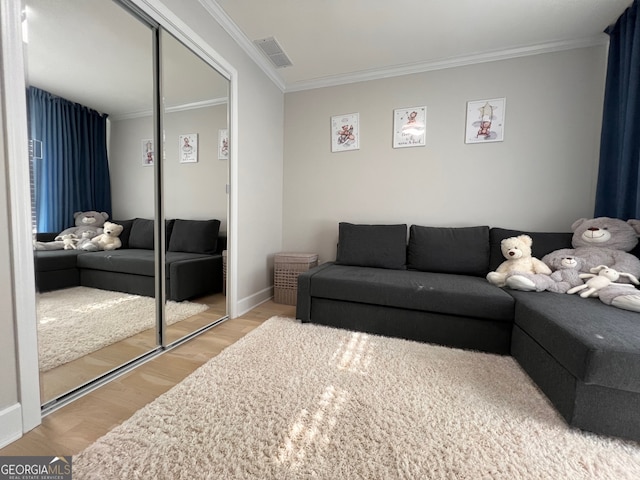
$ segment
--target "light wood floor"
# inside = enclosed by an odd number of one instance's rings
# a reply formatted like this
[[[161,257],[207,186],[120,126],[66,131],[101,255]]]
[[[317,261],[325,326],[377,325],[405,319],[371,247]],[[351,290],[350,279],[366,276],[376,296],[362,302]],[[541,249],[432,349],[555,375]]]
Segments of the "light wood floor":
[[[200,366],[274,315],[295,316],[295,307],[268,301],[242,316],[225,322],[148,362],[43,418],[42,424],[15,442],[0,450],[0,456],[13,455],[48,455],[52,456],[75,455],[113,428],[129,418],[132,414],[181,381]]]
[[[130,337],[44,372],[40,376],[41,403],[45,403],[116,368],[125,363],[141,356],[155,348],[156,344],[156,329],[148,329]],[[205,304],[209,307],[206,311],[166,327],[167,345],[226,315],[226,297],[221,293],[195,299],[191,302]]]

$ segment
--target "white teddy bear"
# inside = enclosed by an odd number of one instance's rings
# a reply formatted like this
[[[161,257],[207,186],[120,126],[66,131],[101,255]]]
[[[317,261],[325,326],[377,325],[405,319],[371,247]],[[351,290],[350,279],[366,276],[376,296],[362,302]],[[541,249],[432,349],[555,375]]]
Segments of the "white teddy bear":
[[[617,272],[615,269],[610,268],[605,265],[600,265],[589,270],[593,273],[587,274],[580,274],[580,278],[590,278],[584,284],[572,288],[567,291],[567,294],[573,294],[578,292],[584,290],[580,295],[583,299],[592,296],[597,297],[599,290],[611,285],[618,285],[622,286],[633,287],[632,285],[615,283],[620,277],[625,277],[638,286],[640,282],[633,274]]]
[[[122,246],[121,240],[118,237],[123,230],[123,226],[109,222],[105,222],[103,229],[103,233],[91,239],[91,244],[95,247],[92,249],[103,250],[114,250]],[[88,250],[90,248],[84,248]]]
[[[64,246],[63,249],[66,250],[76,249],[77,247],[76,246],[78,242],[78,238],[75,234],[71,233],[72,234],[67,234],[60,236]]]
[[[490,283],[499,287],[505,286],[508,274],[516,272],[536,273],[550,275],[552,270],[540,260],[532,256],[531,246],[533,242],[530,236],[526,235],[518,235],[520,236],[507,238],[501,241],[501,250],[506,260],[494,271],[487,274],[486,278]]]

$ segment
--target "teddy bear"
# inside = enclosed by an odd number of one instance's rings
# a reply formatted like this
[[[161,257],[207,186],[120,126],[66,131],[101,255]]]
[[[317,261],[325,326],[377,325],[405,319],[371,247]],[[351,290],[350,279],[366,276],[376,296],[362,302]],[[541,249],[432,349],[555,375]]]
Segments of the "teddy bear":
[[[123,226],[110,222],[105,222],[103,229],[103,233],[94,237],[82,247],[83,250],[90,251],[104,250],[106,251],[118,249],[122,246],[121,240],[117,237],[123,232]]]
[[[109,215],[105,212],[88,211],[84,212],[74,212],[74,219],[75,226],[66,229],[59,233],[52,242],[34,242],[34,250],[60,250],[64,249],[64,245],[63,236],[71,234],[76,235],[78,242],[75,247],[79,249],[85,245],[94,237],[104,232],[102,228]]]
[[[548,265],[560,258],[567,257],[572,257],[581,262],[580,273],[591,273],[590,269],[605,265],[619,272],[629,273],[636,278],[640,276],[640,260],[635,255],[628,253],[637,245],[640,232],[640,220],[632,219],[625,221],[608,217],[589,218],[582,218],[575,221],[571,227],[573,232],[572,241],[573,248],[560,249],[546,255],[542,260]],[[627,286],[615,285],[610,285],[599,290],[598,297],[605,304],[628,310],[640,312],[640,296],[636,289],[631,289]],[[525,273],[518,273],[506,278],[506,286],[514,290],[531,291],[540,291],[542,286],[549,283],[550,276]],[[621,278],[624,283],[629,283],[629,279]],[[560,293],[566,293],[570,288],[566,288]]]
[[[639,286],[640,282],[634,275],[626,273],[621,273],[605,265],[601,265],[591,269],[591,274],[579,274],[582,279],[590,278],[583,284],[570,289],[565,293],[572,294],[585,290],[579,295],[583,298],[586,298],[590,296],[597,297],[600,290],[611,285],[621,285],[631,287],[633,285],[625,284],[620,284],[614,283],[622,277],[627,278],[634,284]]]
[[[583,263],[582,259],[567,255],[569,256],[558,256],[552,257],[546,256],[542,258],[543,263],[549,266],[552,272],[550,275],[535,275],[536,281],[531,291],[549,291],[557,293],[566,293],[570,288],[584,284],[583,279],[579,277]],[[509,280],[511,276],[518,278],[524,276],[517,272],[511,275],[507,275],[506,283],[510,288],[519,290],[513,287],[513,280]]]
[[[533,242],[530,236],[526,235],[518,235],[520,236],[506,238],[501,241],[501,249],[503,256],[507,259],[494,271],[488,273],[486,277],[488,281],[494,285],[501,287],[505,286],[508,275],[518,272],[537,274],[551,274],[551,269],[540,260],[532,256],[531,246]]]
[[[78,237],[74,234],[67,234],[61,236],[63,243],[63,249],[66,250],[76,249],[77,247],[76,246],[78,242]]]

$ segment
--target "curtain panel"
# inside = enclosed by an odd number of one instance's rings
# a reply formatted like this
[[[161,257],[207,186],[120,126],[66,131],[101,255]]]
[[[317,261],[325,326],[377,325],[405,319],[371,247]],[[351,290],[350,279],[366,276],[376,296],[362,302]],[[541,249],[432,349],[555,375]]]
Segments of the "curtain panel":
[[[616,22],[605,31],[610,36],[610,41],[604,101],[599,168],[595,207],[595,216],[606,216],[624,219],[640,218],[640,18],[638,14],[638,0],[635,0]]]
[[[36,232],[58,232],[74,225],[74,212],[92,210],[103,211],[111,215],[111,198],[110,179],[107,152],[107,116],[82,105],[67,100],[35,87],[28,87],[28,115],[30,140],[40,141],[42,146],[41,158],[34,158],[32,166],[36,228]]]

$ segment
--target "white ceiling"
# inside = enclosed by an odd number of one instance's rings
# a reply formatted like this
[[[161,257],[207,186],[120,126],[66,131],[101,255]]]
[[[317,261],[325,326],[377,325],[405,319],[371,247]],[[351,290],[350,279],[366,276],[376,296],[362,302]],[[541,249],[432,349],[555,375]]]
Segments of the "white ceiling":
[[[616,21],[633,0],[282,0],[199,0],[213,12],[220,10],[251,41],[271,36],[275,37],[294,65],[276,71],[287,91],[418,71],[532,53],[572,48],[606,41],[605,28]]]
[[[498,59],[597,44],[606,42],[605,28],[616,21],[632,0],[256,0],[198,0],[284,92],[418,72]],[[114,116],[125,116],[151,109],[151,42],[149,28],[109,0],[26,0],[29,36],[27,51],[29,83]],[[227,82],[193,54],[185,55],[182,46],[166,48],[167,60],[165,98],[168,105],[182,105],[227,97]],[[293,63],[291,67],[275,69],[252,42],[270,36],[276,38]]]
[[[153,107],[153,60],[152,29],[111,0],[26,0],[27,38],[26,54],[28,83],[62,97],[116,117],[124,117],[151,114]],[[228,81],[211,67],[168,34],[161,35],[163,73],[162,78],[165,107],[170,108],[189,106],[195,104],[216,104],[225,101],[228,95]]]

